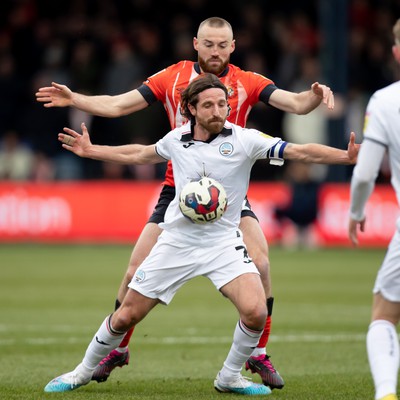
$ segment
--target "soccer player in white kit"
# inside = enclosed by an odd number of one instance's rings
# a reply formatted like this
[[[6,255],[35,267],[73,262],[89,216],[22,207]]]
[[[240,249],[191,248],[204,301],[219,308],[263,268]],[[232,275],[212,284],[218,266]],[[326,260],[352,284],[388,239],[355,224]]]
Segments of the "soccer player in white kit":
[[[353,171],[351,183],[351,199],[349,229],[349,237],[354,245],[358,245],[358,228],[363,232],[366,226],[365,207],[368,199],[374,188],[376,179],[384,156],[387,151],[392,174],[391,183],[396,193],[398,203],[400,199],[400,80],[374,93],[367,106],[365,119],[364,138],[356,166]],[[395,231],[382,264],[376,278],[373,295],[372,317],[367,336],[367,351],[372,375],[375,387],[375,399],[384,400],[397,400],[397,381],[399,366],[399,344],[396,329],[400,319],[400,220],[397,220]],[[400,64],[400,18],[394,26],[393,30],[395,41],[392,51],[396,61]]]
[[[178,289],[189,280],[200,275],[208,277],[219,291],[235,305],[240,316],[235,329],[231,348],[225,361],[214,382],[215,390],[246,395],[268,395],[272,390],[265,385],[254,383],[242,377],[241,372],[243,366],[257,344],[263,330],[267,313],[265,294],[258,270],[248,255],[239,227],[242,204],[248,189],[251,168],[257,159],[270,159],[272,164],[283,164],[283,158],[311,163],[354,164],[359,150],[353,132],[347,151],[316,144],[296,145],[269,136],[257,130],[244,128],[226,121],[229,110],[228,91],[222,82],[213,74],[204,74],[190,84],[182,93],[182,113],[190,119],[190,123],[171,131],[154,145],[99,146],[91,144],[86,127],[82,124],[82,135],[66,127],[58,136],[64,148],[82,157],[125,164],[157,163],[172,160],[177,194],[167,210],[159,239],[149,255],[135,273],[121,306],[112,314],[106,318],[94,336],[81,363],[71,372],[62,375],[49,382],[45,388],[45,392],[59,392],[70,391],[89,383],[94,370],[101,359],[120,344],[121,339],[131,326],[138,323],[159,303],[169,304]],[[180,213],[178,201],[179,193],[185,184],[204,175],[216,179],[224,186],[228,200],[228,207],[221,219],[213,223],[202,225],[194,224]]]

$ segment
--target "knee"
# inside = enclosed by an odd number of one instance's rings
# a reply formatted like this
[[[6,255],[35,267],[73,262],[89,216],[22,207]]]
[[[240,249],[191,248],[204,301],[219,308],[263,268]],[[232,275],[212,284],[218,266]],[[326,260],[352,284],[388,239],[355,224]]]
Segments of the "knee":
[[[112,316],[111,321],[111,327],[117,331],[123,332],[127,331],[133,326],[136,324],[136,320],[135,316],[131,310],[126,307],[121,306]]]
[[[251,329],[258,330],[262,330],[264,327],[266,319],[268,314],[266,304],[259,302],[249,309],[247,311],[241,318],[245,325]]]

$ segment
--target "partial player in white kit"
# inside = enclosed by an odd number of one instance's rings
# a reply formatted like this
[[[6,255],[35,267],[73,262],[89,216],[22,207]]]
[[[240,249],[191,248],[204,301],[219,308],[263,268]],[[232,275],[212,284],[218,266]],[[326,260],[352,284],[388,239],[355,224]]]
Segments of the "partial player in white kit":
[[[267,395],[271,393],[271,389],[261,384],[254,383],[242,377],[241,371],[262,333],[267,313],[266,299],[259,273],[247,252],[239,227],[242,203],[247,191],[251,168],[257,159],[269,159],[275,164],[281,164],[285,158],[310,163],[355,164],[359,148],[354,142],[356,136],[352,133],[347,151],[317,144],[296,145],[288,143],[253,129],[246,129],[225,121],[229,111],[227,88],[214,74],[205,74],[189,84],[182,94],[182,108],[185,116],[191,119],[189,123],[170,132],[154,145],[99,146],[91,144],[87,128],[82,123],[82,135],[66,127],[58,136],[64,148],[82,157],[124,164],[160,163],[167,159],[172,161],[177,193],[167,210],[162,234],[150,254],[137,270],[121,305],[114,313],[106,318],[94,336],[81,363],[72,371],[55,378],[46,385],[45,392],[60,392],[71,391],[89,383],[94,370],[101,359],[118,346],[125,332],[138,323],[159,303],[169,304],[178,288],[188,280],[200,275],[207,276],[221,293],[232,301],[239,313],[239,321],[236,326],[230,351],[214,382],[215,390],[245,395]],[[178,202],[179,193],[185,184],[208,174],[224,186],[228,200],[228,207],[222,218],[213,223],[200,225],[194,224],[180,213]]]
[[[351,184],[351,198],[349,228],[349,237],[354,245],[358,245],[358,227],[362,232],[366,229],[365,206],[373,190],[385,153],[388,154],[392,176],[391,183],[396,193],[397,199],[400,205],[400,80],[374,93],[367,106],[365,120],[364,138],[357,164],[354,169]],[[396,229],[376,279],[373,291],[372,317],[367,336],[367,351],[372,375],[375,387],[375,399],[384,400],[397,400],[397,383],[399,367],[399,345],[396,327],[400,320],[400,218],[396,222]],[[393,27],[395,43],[391,50],[395,59],[400,65],[400,18]]]

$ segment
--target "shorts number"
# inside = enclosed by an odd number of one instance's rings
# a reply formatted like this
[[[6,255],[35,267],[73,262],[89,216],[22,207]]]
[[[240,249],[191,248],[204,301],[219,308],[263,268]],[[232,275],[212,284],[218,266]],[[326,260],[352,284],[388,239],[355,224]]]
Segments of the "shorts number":
[[[237,251],[243,251],[243,262],[246,263],[251,263],[252,261],[253,260],[249,257],[248,252],[246,247],[241,245],[242,246],[236,246],[235,249]]]

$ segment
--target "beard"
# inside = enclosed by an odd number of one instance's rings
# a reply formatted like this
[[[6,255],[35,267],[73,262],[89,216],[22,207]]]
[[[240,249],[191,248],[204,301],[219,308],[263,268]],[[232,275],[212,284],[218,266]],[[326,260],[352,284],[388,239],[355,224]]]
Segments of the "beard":
[[[229,63],[229,58],[224,62],[219,58],[205,60],[199,56],[198,58],[198,62],[202,71],[206,73],[211,73],[218,76],[219,75],[224,71]],[[219,63],[211,65],[211,61],[220,61]]]
[[[226,122],[222,119],[210,119],[212,120],[204,121],[198,121],[198,124],[201,126],[212,135],[219,134],[222,130],[224,126],[224,122]]]

